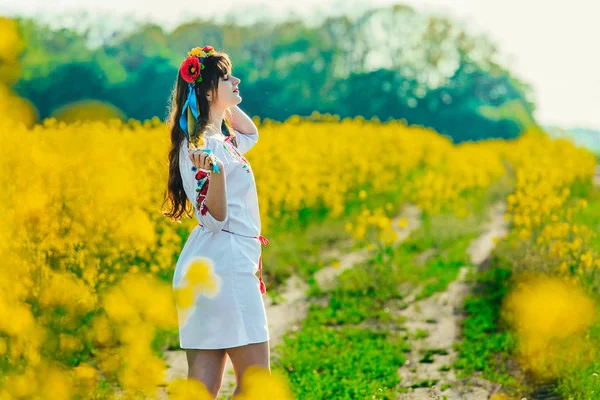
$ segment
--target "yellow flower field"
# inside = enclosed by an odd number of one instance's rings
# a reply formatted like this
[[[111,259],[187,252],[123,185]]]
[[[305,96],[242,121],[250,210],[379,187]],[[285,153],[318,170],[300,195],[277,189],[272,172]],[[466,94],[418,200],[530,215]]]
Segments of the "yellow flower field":
[[[166,189],[168,138],[167,128],[157,119],[146,121],[65,124],[49,119],[31,129],[5,120],[0,121],[0,183],[3,187],[0,212],[0,256],[4,265],[0,277],[0,378],[0,399],[24,399],[36,394],[53,393],[53,399],[88,398],[113,398],[115,384],[128,398],[140,394],[150,398],[164,381],[165,363],[151,348],[156,331],[176,328],[175,297],[170,288],[171,275],[183,241],[196,223],[192,218],[176,224],[160,214]],[[556,269],[563,272],[574,266],[578,278],[599,265],[597,256],[586,250],[587,229],[569,223],[568,188],[576,181],[592,177],[594,157],[562,140],[551,141],[541,133],[531,133],[514,142],[493,141],[453,145],[448,139],[432,131],[395,122],[366,121],[360,118],[346,120],[315,114],[310,118],[293,118],[283,123],[264,121],[259,124],[260,141],[247,155],[256,175],[264,235],[291,224],[311,224],[311,213],[325,212],[330,220],[346,215],[349,204],[359,204],[363,210],[360,218],[346,226],[356,240],[363,239],[371,225],[383,232],[377,240],[391,244],[394,238],[390,225],[390,207],[380,200],[412,202],[429,215],[450,211],[463,216],[470,211],[469,195],[485,192],[489,186],[508,173],[516,177],[515,191],[507,198],[513,233],[523,240],[534,240],[544,254],[563,257]],[[197,388],[180,382],[181,388],[170,387],[176,398],[189,398]],[[273,376],[272,392],[285,393],[280,378]],[[208,272],[198,270],[191,283],[205,282]],[[556,167],[556,156],[565,161]]]

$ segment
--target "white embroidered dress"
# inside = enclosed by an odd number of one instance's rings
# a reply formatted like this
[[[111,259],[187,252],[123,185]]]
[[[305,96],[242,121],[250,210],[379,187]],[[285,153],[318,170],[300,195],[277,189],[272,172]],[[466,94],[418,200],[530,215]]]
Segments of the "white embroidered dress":
[[[180,346],[185,349],[221,349],[268,341],[269,335],[266,314],[257,273],[262,252],[260,235],[261,226],[256,186],[252,168],[243,156],[258,140],[258,134],[247,135],[236,132],[237,148],[222,134],[205,137],[205,147],[211,149],[224,165],[227,197],[227,218],[223,221],[216,220],[206,208],[203,214],[194,206],[195,216],[199,223],[190,234],[177,261],[172,284],[174,289],[184,286],[187,262],[191,257],[202,256],[212,259],[215,273],[220,278],[221,286],[217,295],[212,298],[201,295],[197,297],[191,309],[181,310],[178,306]],[[179,156],[180,171],[186,195],[192,204],[196,206],[197,186],[196,174],[188,154],[188,142],[184,139]]]

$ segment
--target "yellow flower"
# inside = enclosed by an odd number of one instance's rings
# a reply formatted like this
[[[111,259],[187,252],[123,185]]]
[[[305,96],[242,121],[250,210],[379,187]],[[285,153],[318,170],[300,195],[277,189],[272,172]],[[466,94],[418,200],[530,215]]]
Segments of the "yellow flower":
[[[405,217],[403,217],[399,219],[397,223],[397,227],[404,229],[407,225],[408,223],[408,219]]]
[[[206,53],[200,47],[196,47],[194,48],[188,52],[188,57],[193,56],[199,57],[203,58],[206,57]]]
[[[345,232],[349,233],[352,232],[353,228],[353,224],[348,222],[348,223],[345,224],[344,227]]]
[[[74,371],[77,381],[77,385],[80,387],[92,388],[96,382],[98,375],[98,371],[90,365],[86,364],[80,364],[79,366],[75,367]]]
[[[496,393],[498,394],[494,394],[490,399],[491,400],[520,400],[502,393]]]
[[[186,275],[187,281],[192,285],[200,284],[209,286],[214,285],[211,279],[212,266],[210,260],[206,258],[197,258],[190,262],[189,268]]]
[[[241,387],[241,392],[239,396],[239,400],[260,400],[267,399],[292,400],[293,396],[285,377],[277,372],[269,373],[269,370],[255,366],[250,366],[245,372],[242,378]]]
[[[183,309],[191,307],[194,303],[194,291],[192,286],[186,286],[181,288],[175,288],[174,291],[176,302],[179,307]]]
[[[79,366],[75,367],[74,371],[77,378],[83,379],[87,379],[91,380],[95,379],[98,375],[98,371],[94,368],[88,364],[80,364]]]
[[[98,369],[118,380],[131,398],[133,388],[151,392],[162,378],[165,366],[154,358],[150,351],[156,328],[176,327],[172,289],[164,280],[181,251],[182,238],[197,226],[197,220],[184,218],[177,225],[155,213],[164,200],[162,190],[147,190],[164,186],[169,174],[164,162],[171,141],[161,120],[68,124],[51,117],[30,130],[31,107],[15,101],[16,95],[0,84],[0,104],[10,104],[8,116],[20,118],[25,125],[0,118],[0,171],[0,186],[4,188],[0,219],[0,259],[11,268],[0,274],[0,319],[0,352],[13,366],[16,359],[26,367],[20,375],[6,370],[7,390],[16,397],[39,397],[45,375],[35,366],[61,358],[60,349],[94,348]],[[586,254],[593,234],[574,224],[569,190],[562,190],[592,177],[595,161],[592,154],[565,141],[551,140],[545,135],[526,133],[515,141],[486,141],[456,145],[434,131],[393,121],[382,123],[314,113],[309,121],[295,115],[284,123],[254,119],[260,125],[261,140],[248,155],[256,175],[263,231],[323,215],[338,222],[352,213],[359,196],[359,216],[345,224],[343,229],[368,248],[394,243],[397,228],[387,215],[402,204],[413,203],[430,216],[442,212],[464,216],[473,208],[470,196],[488,192],[490,185],[506,175],[505,159],[516,179],[507,202],[507,221],[512,221],[511,244],[516,249],[520,231],[525,242],[535,239],[534,249],[570,281],[583,281],[571,273],[588,274],[600,265],[597,253]],[[201,260],[182,274],[182,286],[175,289],[175,301],[184,322],[198,295],[218,294],[220,279],[209,262]],[[380,138],[365,144],[350,139],[329,147],[331,132]],[[42,328],[59,324],[70,331],[82,327],[78,340]],[[353,174],[347,174],[347,161],[360,151],[366,161],[355,163]],[[71,385],[59,378],[55,390],[58,398]],[[94,374],[88,367],[77,367],[73,379]],[[30,179],[31,171],[43,170],[46,179]],[[536,294],[529,299],[538,308],[545,305]],[[535,350],[537,343],[524,341],[524,350]],[[42,351],[46,342],[56,343],[55,350]],[[200,48],[193,48],[189,55],[204,56]],[[67,310],[67,317],[55,312],[57,307]],[[400,219],[397,227],[406,227],[408,220]],[[33,301],[39,308],[35,314],[30,308]],[[94,152],[80,152],[81,148],[93,148]],[[375,204],[383,204],[382,209],[370,209]],[[95,315],[90,322],[84,315]],[[201,137],[197,145],[206,146]],[[31,182],[19,186],[13,182]]]
[[[212,396],[203,383],[194,379],[189,379],[179,378],[170,382],[167,390],[169,400],[212,400]]]
[[[520,357],[525,367],[542,376],[555,376],[562,363],[561,360],[568,361],[573,355],[573,361],[577,358],[576,354],[581,355],[589,352],[586,346],[579,336],[583,334],[593,322],[595,318],[595,304],[579,287],[564,280],[545,276],[539,276],[521,282],[506,299],[503,308],[503,314],[512,325],[518,336]],[[557,343],[569,344],[567,348],[561,348]]]
[[[559,271],[563,272],[567,272],[568,270],[568,266],[567,262],[564,261],[560,263],[559,267]]]
[[[592,267],[593,263],[594,260],[593,255],[591,250],[587,250],[584,254],[581,255],[580,260],[583,264],[583,265],[586,269],[590,269]]]
[[[211,298],[216,296],[220,290],[221,280],[219,276],[214,273],[212,260],[208,258],[199,256],[201,257],[196,257],[190,260],[186,271],[185,277],[189,285],[193,287],[195,292],[199,293]]]

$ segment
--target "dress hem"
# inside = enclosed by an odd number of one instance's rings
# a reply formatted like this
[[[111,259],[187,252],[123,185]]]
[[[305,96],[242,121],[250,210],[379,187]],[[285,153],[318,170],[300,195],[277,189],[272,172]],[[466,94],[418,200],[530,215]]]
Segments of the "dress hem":
[[[212,350],[227,349],[245,346],[251,344],[257,344],[262,343],[269,342],[270,338],[270,337],[265,340],[257,341],[253,341],[245,342],[245,343],[234,346],[220,347],[184,347],[180,345],[181,350]]]

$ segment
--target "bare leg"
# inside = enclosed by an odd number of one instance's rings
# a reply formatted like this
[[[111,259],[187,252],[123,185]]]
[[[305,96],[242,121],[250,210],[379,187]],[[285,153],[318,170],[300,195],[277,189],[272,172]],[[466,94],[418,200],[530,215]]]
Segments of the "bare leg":
[[[216,399],[220,389],[227,357],[225,349],[210,350],[186,349],[186,353],[188,362],[188,378],[192,378],[201,381]]]
[[[241,383],[243,375],[246,369],[251,366],[256,366],[261,367],[270,371],[270,356],[269,341],[266,342],[258,343],[226,349],[227,353],[231,360],[234,368],[236,379],[236,386],[233,399],[242,390]]]

